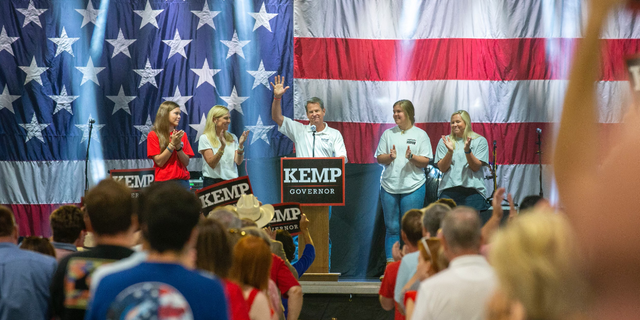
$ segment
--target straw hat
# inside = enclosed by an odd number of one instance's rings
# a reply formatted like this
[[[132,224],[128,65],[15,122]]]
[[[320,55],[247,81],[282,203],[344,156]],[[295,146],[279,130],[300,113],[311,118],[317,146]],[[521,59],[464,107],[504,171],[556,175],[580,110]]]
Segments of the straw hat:
[[[250,194],[243,194],[236,204],[236,210],[240,219],[246,218],[250,219],[256,223],[259,228],[262,228],[268,224],[272,220],[274,216],[274,207],[268,204],[260,206],[260,202],[258,200],[254,195]]]

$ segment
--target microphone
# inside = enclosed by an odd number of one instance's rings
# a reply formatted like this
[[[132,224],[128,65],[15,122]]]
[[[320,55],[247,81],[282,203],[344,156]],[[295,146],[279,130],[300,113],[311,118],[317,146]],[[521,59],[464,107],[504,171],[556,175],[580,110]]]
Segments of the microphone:
[[[494,139],[493,143],[494,149],[497,145],[497,141],[495,140]]]
[[[312,157],[315,157],[315,139],[316,129],[317,131],[316,125],[311,125],[310,127],[312,131],[313,135],[313,142],[312,153]]]
[[[542,132],[543,131],[539,128],[536,129],[536,130],[538,134],[541,134]]]
[[[93,119],[89,119],[89,123],[92,124],[94,124],[96,121]]]

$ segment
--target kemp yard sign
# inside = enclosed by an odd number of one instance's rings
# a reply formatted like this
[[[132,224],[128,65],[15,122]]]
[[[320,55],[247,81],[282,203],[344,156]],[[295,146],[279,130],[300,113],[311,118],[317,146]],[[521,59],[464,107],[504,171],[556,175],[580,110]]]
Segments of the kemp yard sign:
[[[273,219],[271,220],[270,225],[273,230],[284,230],[288,231],[292,235],[298,235],[300,232],[300,227],[301,211],[299,203],[282,203],[278,204],[274,204],[273,206],[275,210]]]
[[[252,194],[252,189],[248,176],[244,176],[232,180],[224,181],[196,191],[196,194],[201,202],[202,208],[202,212],[206,214],[214,208],[219,206],[236,204],[242,194]]]
[[[155,173],[154,168],[145,168],[143,169],[134,169],[112,170],[109,171],[111,178],[117,181],[123,181],[132,191],[132,197],[137,198],[139,194],[142,189],[149,186],[154,181],[155,177]]]
[[[344,205],[344,158],[281,158],[281,186],[282,202],[295,202],[307,205],[317,206]]]

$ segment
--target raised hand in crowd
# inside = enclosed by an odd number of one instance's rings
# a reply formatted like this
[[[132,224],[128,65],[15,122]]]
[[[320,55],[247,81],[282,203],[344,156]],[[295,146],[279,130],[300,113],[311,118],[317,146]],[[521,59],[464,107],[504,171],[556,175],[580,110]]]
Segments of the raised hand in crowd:
[[[396,261],[400,261],[404,255],[404,251],[400,249],[400,242],[398,241],[396,242],[395,242],[392,248],[392,256],[395,262]]]

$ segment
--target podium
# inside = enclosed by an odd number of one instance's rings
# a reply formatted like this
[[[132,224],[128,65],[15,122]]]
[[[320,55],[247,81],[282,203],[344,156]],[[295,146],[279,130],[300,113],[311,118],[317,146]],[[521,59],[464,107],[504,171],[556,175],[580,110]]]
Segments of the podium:
[[[329,206],[344,206],[345,202],[344,191],[344,157],[328,157],[326,158],[281,158],[281,186],[282,202],[297,202],[301,204],[302,213],[305,213],[310,222],[309,231],[316,250],[316,258],[306,273],[325,274],[329,272]],[[305,244],[303,236],[298,236],[299,257],[303,254]]]

